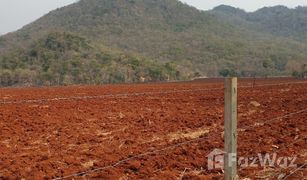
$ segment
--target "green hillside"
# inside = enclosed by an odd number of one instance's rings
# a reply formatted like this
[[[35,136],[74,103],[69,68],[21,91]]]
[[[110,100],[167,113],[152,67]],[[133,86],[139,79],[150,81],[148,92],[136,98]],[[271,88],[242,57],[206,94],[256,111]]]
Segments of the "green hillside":
[[[297,31],[286,29],[277,34],[274,29],[280,29],[279,23],[269,25],[271,20],[276,22],[273,9],[272,20],[268,16],[269,9],[257,11],[255,16],[238,9],[222,6],[211,11],[201,11],[175,0],[82,0],[74,4],[53,11],[16,32],[0,37],[0,82],[2,86],[23,85],[58,85],[88,83],[96,84],[107,83],[150,81],[182,80],[200,76],[206,76],[211,77],[225,75],[249,76],[290,75],[294,70],[298,71],[307,60],[307,43],[301,38],[305,35],[304,22],[300,15],[297,21],[302,20],[302,27]],[[306,11],[300,10],[302,17],[307,15]],[[263,21],[262,15],[268,18]],[[290,34],[284,34],[291,30]]]
[[[1,65],[0,80],[2,86],[23,85],[59,85],[82,84],[116,83],[125,82],[140,82],[143,77],[148,81],[161,81],[169,79],[176,79],[181,75],[175,69],[172,63],[164,62],[158,62],[138,56],[132,55],[128,53],[123,53],[112,51],[91,42],[82,37],[70,33],[60,32],[52,32],[36,40],[24,48],[14,48],[1,56],[0,67]]]
[[[258,30],[267,33],[269,33],[275,36],[288,37],[302,42],[307,43],[307,7],[302,7],[300,6],[294,9],[290,9],[284,6],[267,7],[263,8],[251,13],[248,13],[243,10],[235,8],[228,6],[222,5],[217,7],[213,10],[213,14],[220,14],[222,19],[226,19],[230,22],[248,26],[252,29]]]

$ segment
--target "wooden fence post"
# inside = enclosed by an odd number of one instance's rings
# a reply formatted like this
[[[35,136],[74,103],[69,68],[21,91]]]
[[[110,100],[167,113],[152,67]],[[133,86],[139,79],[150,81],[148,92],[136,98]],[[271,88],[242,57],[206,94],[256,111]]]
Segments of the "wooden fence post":
[[[224,120],[224,125],[225,129],[224,134],[225,134],[224,145],[225,150],[224,163],[225,179],[228,180],[236,180],[237,170],[237,78],[226,78],[225,81],[225,93],[224,97],[225,99]]]

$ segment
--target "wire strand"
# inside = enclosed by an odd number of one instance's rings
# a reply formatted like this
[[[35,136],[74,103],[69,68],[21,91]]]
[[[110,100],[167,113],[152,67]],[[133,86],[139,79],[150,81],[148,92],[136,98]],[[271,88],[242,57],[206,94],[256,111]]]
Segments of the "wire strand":
[[[111,97],[118,97],[135,96],[152,95],[159,94],[182,93],[188,92],[209,91],[218,90],[222,90],[225,88],[212,88],[208,89],[187,89],[181,90],[163,91],[135,93],[131,93],[109,94],[97,96],[86,96],[64,97],[53,98],[39,99],[35,99],[16,101],[4,101],[0,102],[0,104],[13,104],[34,103],[68,100],[99,99]],[[186,141],[172,145],[167,147],[146,152],[130,157],[124,159],[116,162],[110,165],[85,171],[72,174],[66,176],[60,177],[55,178],[54,180],[60,180],[69,178],[74,177],[83,176],[92,173],[105,170],[111,168],[115,168],[120,165],[129,161],[149,155],[154,154],[185,145],[196,142],[200,142],[208,138],[203,136],[202,138],[198,138]],[[307,81],[302,82],[288,83],[270,84],[250,86],[239,86],[239,88],[252,88],[256,87],[277,86],[284,85],[299,84],[303,84],[307,83]],[[300,110],[296,112],[286,114],[282,116],[276,117],[263,123],[268,124],[277,120],[292,116],[298,114],[302,113],[307,111],[307,107],[306,109]],[[246,126],[242,127],[242,129],[247,129],[255,127],[256,125]],[[291,175],[297,171],[297,170],[290,174]]]
[[[55,101],[74,100],[81,100],[96,99],[100,99],[112,97],[117,97],[136,96],[150,95],[165,94],[177,93],[188,92],[207,91],[219,90],[223,90],[225,88],[210,88],[208,89],[187,89],[181,90],[161,91],[146,92],[138,93],[126,93],[112,94],[108,94],[96,96],[82,96],[62,97],[51,98],[41,99],[33,99],[14,101],[2,101],[1,100],[0,105],[10,104],[14,104],[33,103],[37,103]],[[302,82],[283,83],[273,84],[258,85],[252,86],[240,86],[237,88],[253,88],[257,87],[276,86],[284,85],[299,84],[303,84],[307,83],[307,80]]]
[[[306,166],[307,166],[307,163],[304,164],[293,171],[288,175],[283,178],[282,179],[282,180],[286,180],[287,179],[298,172],[298,171],[302,169]]]
[[[62,177],[58,177],[53,180],[60,180],[69,178],[74,177],[87,175],[98,171],[102,171],[110,168],[114,168],[121,164],[147,155],[154,154],[160,152],[177,147],[185,145],[190,143],[195,142],[201,141],[206,139],[207,141],[207,137],[201,137],[203,138],[198,138],[190,140],[180,143],[170,146],[163,148],[164,149],[155,150],[143,153],[121,160],[117,162],[112,165],[105,166],[103,167],[90,170],[77,173],[76,173]],[[307,109],[306,109],[295,112],[287,114],[282,116],[277,117],[267,121],[268,122],[273,122],[273,121],[294,115],[307,111]],[[255,126],[247,126],[244,128],[250,128]],[[294,141],[293,145],[295,143]]]
[[[271,119],[266,121],[264,120],[262,120],[263,125],[264,124],[268,124],[277,120],[283,119],[294,115],[302,113],[307,112],[307,107],[306,109],[298,110],[300,111],[293,112],[277,117]],[[245,129],[245,130],[258,126],[257,124],[259,124],[259,122],[255,123],[254,125],[244,126],[239,129]]]
[[[47,102],[54,101],[73,100],[96,99],[100,99],[107,98],[112,97],[110,98],[117,97],[137,96],[150,95],[165,94],[176,93],[189,92],[208,91],[219,90],[223,90],[223,88],[213,88],[209,89],[192,89],[194,90],[189,89],[181,90],[163,91],[135,93],[128,93],[112,94],[108,94],[96,96],[83,96],[63,97],[50,98],[42,99],[34,99],[15,101],[4,101],[0,102],[0,104],[14,104],[33,103]]]
[[[208,139],[207,137],[204,137],[200,138],[194,139],[179,143],[160,149],[158,149],[139,154],[116,162],[116,163],[99,168],[97,168],[81,172],[72,174],[62,177],[58,177],[53,180],[60,180],[74,177],[87,175],[94,172],[101,171],[111,168],[115,168],[120,165],[129,161],[143,157],[148,155],[155,154],[161,152],[178,147],[186,145],[191,143],[203,141]]]

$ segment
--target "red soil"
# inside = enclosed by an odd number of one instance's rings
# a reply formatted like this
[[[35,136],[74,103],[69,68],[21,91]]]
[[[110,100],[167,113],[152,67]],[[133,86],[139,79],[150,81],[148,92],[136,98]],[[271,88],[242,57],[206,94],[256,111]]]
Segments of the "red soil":
[[[50,179],[87,171],[89,173],[67,178],[114,179],[176,179],[180,178],[193,179],[218,179],[222,177],[222,172],[218,170],[212,171],[207,170],[207,155],[216,148],[223,149],[223,84],[220,79],[179,83],[91,86],[55,87],[51,88],[16,88],[0,89],[0,179]],[[252,79],[240,79],[239,83],[238,100],[238,156],[256,157],[258,153],[270,153],[277,152],[279,156],[297,156],[296,165],[304,165],[307,161],[307,81],[296,81],[292,79],[257,79],[254,88]],[[239,178],[248,177],[254,179],[266,177],[275,180],[280,173],[289,174],[293,168],[284,169],[277,167],[267,168],[258,167],[239,169]],[[302,179],[307,176],[306,168],[292,175],[288,179]],[[302,110],[306,110],[283,118],[271,120],[276,117]],[[114,163],[139,154],[143,155],[115,165]],[[90,171],[105,166],[109,168]]]

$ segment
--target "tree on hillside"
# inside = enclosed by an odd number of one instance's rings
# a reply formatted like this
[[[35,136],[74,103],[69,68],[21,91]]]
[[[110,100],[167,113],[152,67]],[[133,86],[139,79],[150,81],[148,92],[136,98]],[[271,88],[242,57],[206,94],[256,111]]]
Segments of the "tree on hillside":
[[[298,78],[307,78],[307,64],[303,64],[303,66],[302,64],[300,70],[295,70],[292,72],[292,76]]]
[[[223,69],[218,73],[222,76],[225,77],[233,77],[238,76],[238,74],[235,70],[231,69]]]
[[[303,73],[302,76],[303,78],[307,78],[307,64],[305,64],[301,67],[303,68],[302,73]]]

